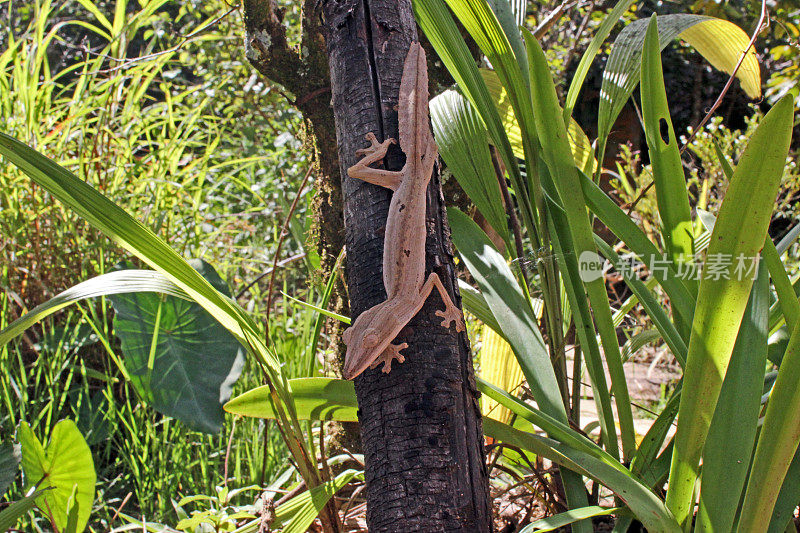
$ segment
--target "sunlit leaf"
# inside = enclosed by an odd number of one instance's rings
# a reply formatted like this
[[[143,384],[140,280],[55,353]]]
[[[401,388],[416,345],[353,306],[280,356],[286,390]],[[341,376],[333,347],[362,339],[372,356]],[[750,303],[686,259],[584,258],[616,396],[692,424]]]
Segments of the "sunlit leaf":
[[[18,437],[22,453],[22,465],[26,488],[51,489],[46,491],[36,499],[36,503],[40,508],[49,510],[57,526],[62,530],[67,526],[70,511],[77,512],[77,530],[82,531],[88,522],[95,494],[96,475],[91,451],[73,421],[69,420],[61,420],[54,427],[48,446],[44,448],[27,423],[22,422],[18,429]]]

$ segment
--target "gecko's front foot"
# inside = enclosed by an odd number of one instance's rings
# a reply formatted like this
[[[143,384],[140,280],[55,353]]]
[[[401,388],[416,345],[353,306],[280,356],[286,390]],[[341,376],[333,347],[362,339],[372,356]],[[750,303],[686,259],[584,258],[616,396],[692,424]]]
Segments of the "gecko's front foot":
[[[443,318],[441,325],[442,327],[449,328],[451,323],[455,323],[456,330],[459,332],[465,331],[465,327],[463,315],[459,309],[453,306],[454,307],[447,306],[444,311],[438,310],[434,313],[438,316]]]
[[[370,366],[370,368],[375,368],[384,362],[384,366],[381,372],[388,373],[391,371],[391,363],[396,359],[399,363],[403,363],[405,361],[405,357],[399,351],[408,347],[408,343],[404,343],[397,345],[389,344],[383,352]]]
[[[396,142],[394,138],[389,138],[380,143],[372,131],[366,134],[365,138],[370,141],[371,145],[367,148],[357,150],[356,155],[360,157],[368,157],[374,154],[380,154],[377,159],[384,157],[390,144],[394,144]]]

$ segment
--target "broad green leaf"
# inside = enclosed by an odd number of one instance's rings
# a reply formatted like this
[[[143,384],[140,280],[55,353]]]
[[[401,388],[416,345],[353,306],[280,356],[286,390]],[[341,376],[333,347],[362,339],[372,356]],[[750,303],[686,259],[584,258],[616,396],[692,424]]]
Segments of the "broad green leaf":
[[[800,233],[800,225],[797,225],[785,236],[777,246],[773,242],[770,236],[766,237],[762,253],[764,261],[772,280],[782,313],[789,329],[800,320],[800,303],[784,266],[780,258],[781,254],[785,252]],[[715,142],[714,147],[718,159],[725,175],[729,181],[733,175],[733,169],[729,162]],[[712,215],[698,209],[698,215],[705,225],[710,223],[712,227],[715,220]]]
[[[794,512],[800,499],[800,448],[795,453],[795,454],[784,479],[771,516],[769,526],[767,533],[784,533],[787,529],[787,524],[793,526]]]
[[[784,479],[800,443],[800,327],[797,323],[794,328],[769,399],[751,470],[740,517],[739,530],[744,532],[757,531],[769,522]]]
[[[512,347],[533,394],[541,410],[559,420],[566,421],[566,414],[549,356],[531,308],[503,256],[499,253],[483,231],[466,215],[455,208],[449,208],[448,213],[454,245],[479,287],[488,305],[501,328],[506,339]]]
[[[358,409],[353,382],[334,378],[299,378],[290,380],[292,391],[292,396],[297,412],[298,418],[302,420],[332,420],[352,422],[356,422]],[[250,417],[270,419],[277,418],[270,397],[269,386],[262,386],[248,391],[232,399],[224,405],[225,411],[233,414]]]
[[[126,369],[137,393],[159,412],[178,419],[194,429],[209,433],[219,433],[224,420],[222,405],[230,396],[233,385],[241,372],[244,359],[238,340],[198,304],[181,298],[150,293],[138,292],[114,295],[109,298],[115,311],[114,332],[120,340]],[[201,260],[190,260],[190,264],[222,294],[230,296],[228,287],[210,264]]]
[[[763,375],[767,359],[767,346],[769,302],[769,278],[763,260],[754,283],[712,419],[703,453],[703,465],[701,474],[700,505],[696,521],[696,532],[730,531],[734,523],[735,511],[740,503],[756,437],[764,379]]]
[[[348,469],[337,475],[334,479],[295,496],[275,509],[275,517],[270,526],[275,527],[283,526],[282,533],[305,533],[309,528],[320,512],[330,499],[343,487],[355,477],[363,477],[363,471]]]
[[[0,443],[0,498],[3,495],[14,480],[18,472],[21,456],[20,445],[12,442]]]
[[[537,520],[520,530],[520,533],[530,533],[555,531],[576,521],[599,516],[614,515],[619,516],[627,514],[627,508],[623,507],[618,507],[608,508],[596,506],[590,506],[582,508],[575,509]]]
[[[510,344],[539,408],[544,412],[562,422],[567,422],[567,416],[556,376],[530,303],[525,296],[504,259],[481,229],[468,216],[453,207],[448,212],[453,241],[467,267],[480,288],[493,315],[502,329],[504,338]],[[564,471],[565,488],[569,505],[582,506],[586,504],[586,497],[580,477]],[[581,524],[579,529],[583,529],[587,524]]]
[[[430,109],[432,128],[440,154],[449,168],[471,200],[493,228],[503,239],[510,255],[516,254],[508,227],[507,217],[501,198],[501,193],[497,176],[492,163],[487,143],[487,131],[481,119],[469,102],[457,92],[449,90],[431,100]]]
[[[39,490],[19,500],[12,503],[0,511],[0,531],[8,531],[15,527],[19,519],[35,507],[37,499],[48,490]]]
[[[702,451],[711,419],[753,282],[751,277],[745,276],[740,280],[731,272],[730,279],[704,275],[700,285],[683,380],[683,386],[667,498],[668,506],[682,525],[691,519],[692,496]],[[763,119],[748,144],[733,175],[715,225],[707,258],[754,258],[763,246],[777,191],[783,172],[793,125],[792,95],[778,102]]]
[[[578,170],[575,166],[553,80],[543,51],[537,40],[526,30],[524,34],[529,57],[531,88],[535,111],[535,123],[542,149],[542,158],[546,164],[555,190],[549,191],[551,195],[559,197],[569,228],[568,234],[558,234],[559,245],[564,249],[574,250],[576,256],[564,259],[574,263],[585,254],[597,254],[593,233],[583,196],[575,193],[581,188]],[[630,459],[635,451],[635,436],[630,400],[618,342],[604,281],[600,278],[586,281],[581,289],[581,281],[570,274],[565,273],[565,283],[570,283],[576,288],[570,304],[573,310],[577,308],[576,298],[583,298],[583,290],[588,295],[595,321],[595,328],[600,337],[617,407],[624,458]],[[586,335],[580,341],[586,347]]]
[[[481,330],[481,348],[479,353],[480,375],[483,379],[495,385],[504,391],[513,394],[517,393],[524,382],[524,376],[511,347],[503,338],[488,326],[484,324]],[[481,411],[483,416],[488,416],[504,423],[509,423],[512,417],[512,413],[509,409],[490,397],[484,396],[481,400]]]
[[[61,420],[55,425],[46,450],[26,422],[22,422],[18,429],[18,439],[22,450],[22,465],[26,488],[36,487],[42,489],[53,488],[36,498],[36,504],[43,509],[49,509],[58,528],[62,530],[67,526],[70,509],[77,508],[77,531],[83,531],[89,518],[95,494],[96,475],[91,451],[73,421],[69,420]]]
[[[677,264],[691,260],[694,250],[694,235],[682,162],[670,115],[662,70],[656,16],[653,14],[646,33],[642,61],[641,98],[645,135],[651,162],[659,216],[661,223],[661,235],[670,258]]]
[[[606,140],[614,122],[638,83],[640,76],[642,46],[648,23],[646,19],[635,21],[624,28],[617,37],[611,50],[603,77],[598,118],[598,136],[601,155],[604,150]],[[660,50],[664,49],[673,39],[680,36],[711,62],[714,67],[731,73],[750,40],[746,33],[731,22],[699,15],[676,14],[658,16]],[[750,49],[737,74],[746,93],[753,99],[760,97],[760,68],[754,50]]]

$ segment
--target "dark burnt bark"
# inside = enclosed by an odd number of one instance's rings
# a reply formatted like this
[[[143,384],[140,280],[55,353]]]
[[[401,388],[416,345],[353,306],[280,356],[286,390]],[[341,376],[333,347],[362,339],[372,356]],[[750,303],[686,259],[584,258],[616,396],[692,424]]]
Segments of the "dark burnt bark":
[[[481,422],[467,336],[442,327],[433,312],[444,305],[438,295],[432,295],[423,309],[401,333],[396,342],[407,342],[406,363],[394,365],[389,375],[370,369],[356,379],[367,481],[367,519],[370,532],[454,531],[481,532],[492,530]],[[409,0],[329,0],[323,3],[341,176],[343,180],[349,298],[352,317],[386,299],[382,278],[383,236],[390,199],[388,190],[346,177],[345,169],[357,161],[356,150],[367,146],[364,135],[373,131],[380,140],[398,135],[397,99],[403,62],[411,42],[418,38]],[[428,272],[437,272],[456,303],[460,304],[438,171],[428,190],[426,265]],[[386,159],[386,166],[393,171],[402,168],[404,155],[395,146]]]

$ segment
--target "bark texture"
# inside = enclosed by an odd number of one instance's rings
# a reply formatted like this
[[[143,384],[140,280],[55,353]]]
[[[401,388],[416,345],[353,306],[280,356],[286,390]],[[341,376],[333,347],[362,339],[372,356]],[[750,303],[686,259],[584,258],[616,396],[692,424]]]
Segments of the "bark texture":
[[[369,369],[356,379],[367,481],[367,520],[370,532],[456,531],[475,532],[491,531],[491,518],[481,421],[467,336],[442,327],[433,311],[444,307],[439,295],[432,295],[423,309],[399,335],[396,342],[407,342],[406,363],[393,365],[391,374]],[[404,58],[417,34],[409,0],[327,0],[322,3],[331,77],[331,85],[343,192],[347,255],[346,269],[352,318],[386,299],[382,278],[384,232],[391,194],[388,190],[347,177],[346,169],[357,161],[356,150],[367,146],[365,134],[372,131],[381,140],[398,135],[398,93]],[[434,174],[427,195],[427,221],[426,272],[437,272],[456,303],[460,303],[438,171]],[[389,170],[402,169],[404,154],[394,145],[384,161]]]

